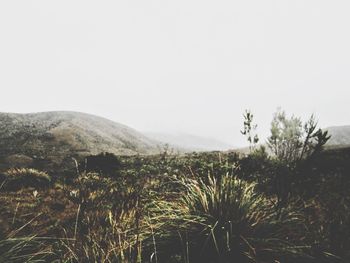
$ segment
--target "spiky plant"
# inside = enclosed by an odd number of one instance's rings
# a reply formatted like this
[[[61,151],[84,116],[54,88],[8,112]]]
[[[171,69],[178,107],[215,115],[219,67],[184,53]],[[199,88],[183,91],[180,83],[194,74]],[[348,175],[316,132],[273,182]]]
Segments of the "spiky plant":
[[[231,176],[226,175],[219,178],[210,177],[206,181],[199,179],[184,179],[180,184],[183,189],[178,200],[170,202],[166,201],[158,202],[154,209],[155,215],[152,221],[154,225],[158,225],[158,231],[156,237],[159,257],[169,261],[177,254],[181,262],[204,263],[215,262],[219,263],[230,262],[274,262],[274,260],[282,260],[286,262],[286,255],[290,259],[297,257],[308,257],[303,251],[307,248],[302,241],[304,232],[306,231],[301,214],[291,206],[278,213],[270,200],[256,191],[256,185],[238,179]]]

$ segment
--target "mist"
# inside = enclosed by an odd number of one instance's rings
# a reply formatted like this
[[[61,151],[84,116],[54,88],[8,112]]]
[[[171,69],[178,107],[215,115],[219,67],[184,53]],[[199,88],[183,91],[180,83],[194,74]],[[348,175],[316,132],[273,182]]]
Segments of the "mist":
[[[347,114],[350,78],[350,35],[346,33],[350,23],[349,10],[350,4],[346,1],[254,1],[133,1],[1,1],[0,6],[0,82],[1,94],[0,112],[36,112],[58,110],[80,111],[94,114],[125,124],[143,132],[187,133],[216,139],[235,146],[247,145],[241,133],[244,109],[251,109],[263,138],[267,136],[273,112],[279,107],[304,119],[315,113],[322,127],[349,124],[350,118]]]

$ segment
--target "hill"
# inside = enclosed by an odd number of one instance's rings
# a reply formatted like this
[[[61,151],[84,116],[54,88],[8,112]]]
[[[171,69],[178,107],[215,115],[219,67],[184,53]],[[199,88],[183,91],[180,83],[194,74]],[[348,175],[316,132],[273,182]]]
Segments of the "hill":
[[[20,114],[8,113],[0,113],[0,160],[4,165],[8,164],[13,166],[19,163],[23,166],[36,162],[36,166],[41,166],[40,163],[45,162],[53,163],[59,165],[64,161],[76,157],[108,152],[120,155],[147,154],[153,153],[157,151],[157,143],[147,138],[133,129],[121,124],[96,116],[83,113],[73,112],[45,112],[43,113]]]
[[[346,147],[350,146],[350,126],[335,126],[327,128],[326,128],[331,136],[330,140],[328,141],[327,145],[331,147]]]

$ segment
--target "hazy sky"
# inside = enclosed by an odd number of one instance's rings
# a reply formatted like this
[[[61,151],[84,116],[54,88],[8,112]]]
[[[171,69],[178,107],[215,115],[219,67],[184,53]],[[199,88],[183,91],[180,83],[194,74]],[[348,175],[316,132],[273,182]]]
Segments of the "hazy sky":
[[[91,113],[106,117],[142,131],[176,131],[214,137],[235,145],[242,145],[243,139],[239,132],[242,125],[242,114],[247,107],[254,112],[262,134],[266,135],[274,111],[280,106],[290,113],[306,117],[315,112],[322,126],[350,124],[349,104],[350,98],[350,1],[300,0],[247,0],[243,1],[169,0],[60,1],[19,1],[0,1],[0,111],[13,112],[32,112],[54,110],[71,110]]]

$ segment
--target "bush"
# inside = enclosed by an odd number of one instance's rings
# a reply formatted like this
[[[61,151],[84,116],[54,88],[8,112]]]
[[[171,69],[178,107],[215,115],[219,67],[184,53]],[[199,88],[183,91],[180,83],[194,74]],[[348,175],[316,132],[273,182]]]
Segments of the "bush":
[[[322,129],[317,129],[317,123],[313,114],[306,123],[303,124],[300,118],[293,116],[289,118],[286,116],[285,112],[279,109],[274,115],[274,117],[271,123],[271,134],[268,140],[268,145],[277,160],[293,166],[300,161],[320,152],[331,136],[328,135],[328,131],[322,131]]]
[[[3,186],[5,190],[11,190],[15,191],[24,188],[32,187],[38,189],[46,188],[50,185],[51,177],[45,172],[30,168],[11,168],[5,172],[3,177],[4,181],[3,182]]]
[[[86,157],[85,161],[79,165],[87,172],[94,172],[99,173],[110,176],[115,176],[119,174],[119,172],[121,165],[120,161],[118,157],[112,153],[110,153],[104,152],[106,153],[101,153],[97,155],[94,155]]]

